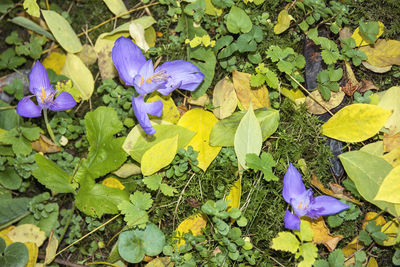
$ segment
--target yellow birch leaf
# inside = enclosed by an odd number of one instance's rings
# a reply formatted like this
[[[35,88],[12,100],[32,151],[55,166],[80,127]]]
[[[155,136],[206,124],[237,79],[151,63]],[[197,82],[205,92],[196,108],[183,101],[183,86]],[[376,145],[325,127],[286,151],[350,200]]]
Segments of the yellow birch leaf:
[[[365,46],[371,44],[367,39],[363,38],[361,34],[360,35],[359,27],[357,27],[354,31],[351,37],[355,40],[356,46],[361,47],[361,46]],[[383,34],[384,30],[384,25],[382,22],[378,21],[379,27],[379,32],[377,36],[376,37],[378,38]]]
[[[278,21],[276,25],[274,27],[274,33],[278,35],[282,33],[288,29],[290,25],[290,23],[293,18],[293,17],[289,15],[288,11],[285,9],[283,9],[278,15]]]
[[[206,93],[197,98],[196,99],[192,97],[189,98],[188,101],[189,104],[195,105],[203,107],[209,104],[210,102],[210,100],[207,94]]]
[[[394,167],[396,167],[400,165],[400,146],[398,146],[390,152],[384,155],[383,158]]]
[[[0,231],[0,238],[1,238],[5,241],[7,246],[11,244],[12,243],[14,242],[6,235],[9,233],[9,232],[15,228],[16,227],[12,225],[10,226],[9,226]]]
[[[377,194],[374,199],[375,200],[380,200],[385,201],[391,203],[400,203],[400,166],[396,166],[398,167],[393,168],[389,173],[384,179],[379,189]]]
[[[59,243],[59,242],[55,235],[54,235],[52,231],[49,238],[49,240],[48,244],[46,248],[45,262],[46,264],[50,264],[54,259],[56,254]]]
[[[7,233],[7,236],[14,242],[19,242],[23,243],[28,242],[33,242],[39,247],[42,245],[46,238],[45,232],[41,231],[39,227],[35,225],[31,224],[23,224],[16,227]]]
[[[346,142],[360,142],[372,137],[379,132],[388,119],[392,112],[377,106],[368,104],[353,104],[343,108],[339,111],[324,124],[322,126],[322,133],[331,138]]]
[[[336,92],[331,92],[331,98],[327,101],[323,100],[321,95],[319,91],[317,90],[316,90],[311,93],[311,95],[313,98],[312,100],[310,96],[307,96],[305,102],[307,109],[307,111],[313,114],[318,115],[323,114],[327,112],[326,110],[330,110],[338,106],[342,101],[346,94],[342,91]],[[321,105],[322,105],[326,108],[325,110]],[[319,102],[314,101],[313,99],[317,100]]]
[[[205,171],[214,159],[218,154],[221,148],[217,146],[213,147],[209,145],[209,139],[210,133],[213,127],[218,121],[218,119],[211,112],[200,109],[192,109],[185,113],[179,120],[177,125],[184,127],[196,133],[196,134],[187,145],[186,147],[192,146],[194,150],[199,151],[198,158],[197,158],[199,162],[198,167]]]
[[[45,68],[48,69],[48,68],[54,70],[58,75],[61,74],[61,71],[65,63],[65,58],[66,58],[65,54],[60,53],[56,52],[52,52],[51,54],[44,59],[42,63]]]
[[[118,73],[113,63],[112,58],[112,49],[114,45],[115,40],[109,40],[104,38],[107,36],[107,33],[104,33],[100,35],[96,41],[95,46],[95,50],[98,56],[98,65],[100,73],[101,76],[103,80],[106,79],[110,79],[115,77],[119,74]]]
[[[92,73],[90,71],[78,56],[69,53],[66,57],[65,64],[62,70],[62,73],[72,80],[74,87],[78,89],[81,95],[82,100],[88,100],[91,96],[93,92],[94,88],[94,81]]]
[[[212,16],[215,16],[219,17],[222,13],[222,9],[218,8],[213,5],[211,0],[205,0],[205,13]]]
[[[383,141],[375,141],[377,142],[370,143],[366,145],[365,145],[359,150],[365,152],[366,152],[373,155],[378,156],[382,156],[384,151],[384,148]]]
[[[331,252],[335,249],[338,243],[343,237],[344,236],[338,235],[332,235],[326,225],[322,216],[317,219],[315,220],[307,219],[309,218],[305,219],[310,222],[312,231],[314,235],[313,236],[312,242],[316,244],[324,244],[328,249]]]
[[[134,163],[127,163],[123,165],[122,165],[119,169],[113,172],[111,172],[121,178],[126,178],[133,175],[141,174],[141,171],[140,166]]]
[[[362,227],[360,227],[364,230],[369,222],[371,221],[375,221],[376,223],[376,225],[378,225],[382,226],[386,224],[386,221],[384,217],[375,212],[367,212],[363,220]]]
[[[383,138],[384,152],[389,152],[393,150],[397,147],[400,146],[400,132],[394,135],[390,135],[385,133]]]
[[[173,100],[170,95],[166,96],[161,96],[157,93],[153,93],[147,100],[146,102],[154,102],[160,100],[162,101],[163,105],[162,115],[161,117],[157,117],[152,115],[149,116],[150,119],[161,119],[161,120],[170,122],[175,124],[179,121],[180,115],[180,114]]]
[[[382,227],[382,232],[383,232],[387,235],[388,239],[387,239],[381,243],[379,242],[380,245],[387,246],[392,246],[396,244],[397,242],[397,240],[396,240],[399,233],[400,227],[400,226],[397,220],[396,219],[392,219],[394,220],[388,222],[384,225]]]
[[[122,14],[128,12],[128,11],[123,1],[121,0],[103,0],[112,13],[117,16]],[[130,16],[131,15],[127,14],[123,16],[121,17],[123,18],[129,18]]]
[[[381,68],[386,67],[393,65],[400,65],[400,41],[394,40],[385,40],[381,39],[376,42],[374,46],[365,46],[360,48],[360,50],[366,53],[368,57],[367,61],[370,65]]]
[[[241,179],[238,179],[238,180],[234,182],[232,186],[228,195],[228,196],[225,197],[225,201],[229,201],[227,211],[229,211],[233,208],[238,208],[240,207],[241,191]]]
[[[78,53],[77,54],[84,64],[87,66],[91,65],[95,63],[97,59],[97,54],[93,46],[92,46],[88,44],[84,44],[83,47],[83,49]]]
[[[183,245],[185,244],[185,240],[183,238],[185,233],[193,232],[191,233],[195,236],[196,236],[202,233],[202,228],[206,228],[207,222],[205,215],[200,213],[197,213],[187,218],[179,224],[175,231],[176,233],[176,239],[179,239],[177,246],[178,248]]]
[[[112,177],[108,177],[102,181],[102,184],[110,188],[117,188],[124,191],[125,187],[118,179]]]
[[[248,110],[251,102],[254,109],[257,109],[265,107],[270,107],[269,98],[269,94],[267,89],[265,85],[258,87],[251,87],[250,83],[250,79],[251,75],[250,74],[241,72],[235,70],[231,73],[233,74],[233,85],[235,89],[238,99],[245,110]]]
[[[175,135],[174,137],[166,139],[156,144],[146,151],[143,155],[141,162],[141,168],[143,176],[147,176],[151,175],[170,164],[174,158],[177,152],[178,144],[178,135]]]
[[[384,126],[385,127],[389,129],[390,135],[393,135],[399,132],[400,132],[400,87],[398,86],[393,86],[387,90],[381,99],[378,105],[378,106],[388,110],[392,110],[393,112],[392,114],[386,122]]]
[[[215,108],[213,111],[214,115],[219,119],[223,119],[231,115],[235,110],[237,106],[238,100],[233,84],[230,80],[228,76],[227,76],[221,80],[215,85],[213,93],[213,105]]]
[[[25,267],[34,267],[36,263],[38,255],[38,249],[37,245],[33,242],[26,242],[24,243],[28,250],[29,255],[27,265],[26,263]]]
[[[370,257],[367,265],[365,266],[368,267],[378,267],[378,264],[375,258],[374,257]]]
[[[300,99],[305,98],[305,96],[301,90],[302,89],[298,89],[300,88],[290,90],[290,89],[283,87],[280,88],[280,93],[291,100],[291,101],[296,102],[296,100]]]
[[[174,263],[171,259],[170,257],[161,257],[151,260],[147,265],[146,263],[145,267],[174,267]]]

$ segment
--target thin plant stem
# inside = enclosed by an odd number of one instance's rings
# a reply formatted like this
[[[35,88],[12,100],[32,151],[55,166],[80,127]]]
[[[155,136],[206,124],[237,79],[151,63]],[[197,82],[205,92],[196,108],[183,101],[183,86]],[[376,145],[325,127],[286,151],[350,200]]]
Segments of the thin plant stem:
[[[17,107],[15,106],[6,106],[4,107],[0,107],[0,111],[5,110],[14,109]]]
[[[118,214],[106,222],[96,228],[80,238],[64,248],[58,252],[56,254],[54,257],[58,256],[60,254],[72,246],[84,239],[101,228],[108,224],[114,220],[122,214]]]
[[[45,123],[47,128],[47,130],[54,144],[57,144],[57,142],[56,142],[54,134],[52,130],[48,121],[47,113],[47,109],[43,109]]]

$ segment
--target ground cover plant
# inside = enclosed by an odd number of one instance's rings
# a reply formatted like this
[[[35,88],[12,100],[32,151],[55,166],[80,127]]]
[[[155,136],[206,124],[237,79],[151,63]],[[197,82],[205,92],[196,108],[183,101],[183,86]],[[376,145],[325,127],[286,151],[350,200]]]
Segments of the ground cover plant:
[[[400,196],[400,23],[400,4],[397,0],[378,1],[274,0],[179,0],[108,1],[4,0],[0,5],[0,118],[0,266],[303,266],[385,266],[400,265]]]

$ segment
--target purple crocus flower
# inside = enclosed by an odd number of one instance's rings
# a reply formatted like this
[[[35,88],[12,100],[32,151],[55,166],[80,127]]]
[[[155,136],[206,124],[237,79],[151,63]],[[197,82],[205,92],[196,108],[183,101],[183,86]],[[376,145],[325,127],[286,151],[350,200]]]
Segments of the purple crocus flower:
[[[156,101],[152,103],[144,103],[144,95],[157,91],[163,95],[168,95],[174,90],[178,88],[190,91],[194,91],[204,79],[204,74],[200,72],[199,68],[189,62],[181,60],[171,61],[167,61],[160,66],[154,69],[152,60],[146,60],[139,47],[134,44],[129,38],[123,37],[119,37],[116,41],[112,50],[112,58],[115,66],[119,73],[120,77],[126,84],[134,87],[139,96],[132,99],[132,104],[134,112],[141,126],[147,134],[154,134],[155,130],[152,126],[148,117],[148,114],[157,116],[161,116],[163,106],[161,101]]]
[[[334,198],[326,195],[320,196],[314,198],[311,189],[307,190],[304,184],[303,184],[301,175],[295,167],[290,163],[287,171],[284,177],[283,191],[282,193],[284,200],[292,206],[294,214],[288,210],[286,212],[284,217],[285,227],[294,230],[300,230],[300,217],[306,216],[314,219],[320,216],[331,215],[338,213],[349,208],[349,206]]]
[[[34,95],[27,96],[21,99],[17,105],[16,110],[19,115],[23,117],[27,117],[31,118],[36,117],[40,117],[42,109],[49,109],[53,111],[60,111],[67,110],[73,108],[76,104],[76,102],[72,96],[72,95],[66,92],[61,92],[55,97],[57,91],[53,89],[48,77],[45,67],[37,60],[29,76],[29,90]],[[34,96],[36,96],[37,102],[39,104],[36,104],[30,99]]]

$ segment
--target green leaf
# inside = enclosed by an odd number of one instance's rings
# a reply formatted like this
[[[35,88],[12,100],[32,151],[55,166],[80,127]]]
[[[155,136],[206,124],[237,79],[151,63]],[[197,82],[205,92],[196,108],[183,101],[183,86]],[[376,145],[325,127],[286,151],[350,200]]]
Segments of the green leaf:
[[[165,242],[165,237],[162,231],[158,227],[151,223],[147,223],[145,230],[138,229],[127,231],[122,232],[119,236],[118,243],[118,251],[122,258],[127,261],[131,263],[138,263],[142,261],[145,255],[150,256],[155,256],[162,252]]]
[[[301,241],[312,241],[314,234],[312,229],[311,226],[310,222],[303,220],[301,220],[300,229],[300,231],[295,231],[296,235],[298,235]]]
[[[21,224],[33,224],[37,226],[43,231],[44,231],[47,237],[49,236],[52,230],[56,230],[57,227],[59,227],[59,207],[57,203],[47,203],[45,207],[46,209],[50,209],[52,210],[47,212],[47,217],[43,217],[39,220],[34,219],[34,215],[30,215],[26,217],[19,222]]]
[[[56,12],[51,10],[42,10],[42,13],[47,25],[58,42],[67,52],[72,53],[76,53],[81,51],[83,47],[82,46],[79,39],[76,35],[70,24],[66,20],[65,18],[60,15]]]
[[[375,156],[365,152],[359,151],[351,151],[339,155],[339,158],[343,165],[345,170],[349,177],[354,183],[358,191],[363,198],[369,202],[377,206],[383,210],[386,210],[394,216],[398,216],[394,204],[383,201],[374,200],[375,197],[383,180],[392,169],[391,165],[381,157]],[[368,164],[364,163],[368,162]]]
[[[71,193],[75,192],[75,187],[71,184],[72,176],[60,168],[57,164],[38,153],[34,157],[38,168],[34,169],[32,173],[35,178],[42,184],[47,188],[55,192],[60,193]]]
[[[397,248],[392,258],[392,260],[393,264],[397,266],[400,265],[400,250],[398,249]]]
[[[22,135],[30,141],[34,141],[38,139],[39,139],[41,130],[39,127],[30,127],[32,128],[24,127],[20,127]]]
[[[143,181],[147,188],[148,188],[153,191],[158,189],[160,186],[162,179],[162,175],[160,174],[153,174],[153,175],[146,177],[143,178]]]
[[[27,13],[32,16],[35,17],[40,17],[40,10],[39,6],[36,1],[37,0],[24,0],[23,5],[24,9],[26,9]]]
[[[275,72],[268,70],[269,71],[265,72],[265,79],[268,86],[272,88],[277,89],[279,85],[279,80]]]
[[[378,231],[373,233],[372,232],[371,236],[374,240],[375,242],[380,243],[384,243],[382,242],[388,239],[388,237],[385,233]]]
[[[9,109],[7,110],[2,110],[0,113],[0,129],[9,130],[10,130],[18,126],[19,125],[19,121],[21,120],[19,115],[17,114],[15,109]],[[1,100],[0,101],[0,107],[4,107],[11,106],[5,102]]]
[[[204,94],[210,86],[213,80],[215,72],[216,60],[215,54],[211,48],[198,47],[189,50],[189,61],[196,65],[205,76],[203,81],[200,85],[192,94],[193,98],[197,98]]]
[[[374,44],[377,39],[377,37],[379,33],[379,23],[375,21],[365,23],[362,21],[359,22],[359,27],[360,33],[363,38],[367,40],[372,44]]]
[[[144,228],[146,223],[150,220],[149,219],[147,212],[134,205],[128,201],[124,201],[117,205],[122,214],[125,214],[124,219],[129,227],[136,226],[140,228]]]
[[[258,87],[265,83],[266,79],[265,75],[264,75],[260,73],[259,73],[255,75],[251,75],[250,79],[250,83],[252,87]]]
[[[345,258],[343,253],[341,249],[336,249],[332,252],[331,252],[328,258],[329,264],[329,266],[341,267],[345,266],[344,264]]]
[[[122,124],[113,108],[105,107],[98,107],[95,111],[86,113],[85,122],[87,137],[89,144],[89,150],[88,157],[82,161],[75,178],[79,183],[83,183],[87,180],[93,180],[119,168],[123,164],[126,159],[127,155],[122,148],[122,144],[125,138],[113,138],[114,134],[118,133],[122,128]]]
[[[28,250],[25,244],[19,242],[15,242],[6,247],[6,248],[2,254],[2,256],[0,253],[0,266],[24,267],[27,264],[29,256]]]
[[[101,184],[95,184],[92,182],[87,182],[82,184],[75,198],[75,203],[78,209],[90,216],[96,216],[100,218],[103,214],[114,214],[118,213],[118,205],[124,201],[128,201],[128,193],[124,191],[117,188],[112,188],[105,186]]]
[[[0,56],[0,69],[6,69],[4,68],[10,69],[14,69],[18,67],[26,62],[26,59],[23,57],[19,57],[15,55],[14,49],[10,48],[7,48]]]
[[[123,145],[123,149],[130,154],[135,161],[140,162],[143,155],[148,149],[161,141],[178,135],[178,149],[186,146],[196,133],[185,128],[180,126],[174,125],[154,125],[156,132],[153,136],[149,137],[138,124],[131,131],[128,135]]]
[[[264,175],[264,179],[267,181],[277,181],[280,179],[274,175],[271,168],[276,166],[276,162],[273,159],[271,154],[269,153],[262,152],[261,157],[259,157],[255,154],[247,154],[246,157],[247,166],[252,169],[256,171],[262,171]]]
[[[50,33],[34,22],[30,20],[27,18],[20,16],[14,16],[10,21],[15,24],[33,31],[48,38],[53,41],[55,41],[54,36]]]
[[[372,243],[372,240],[368,233],[364,230],[361,230],[358,237],[359,240],[364,243],[364,245],[368,246],[369,245]]]
[[[250,32],[252,28],[252,23],[249,16],[246,14],[244,10],[238,7],[234,6],[233,6],[230,11],[226,16],[225,19],[225,23],[229,32],[236,34],[241,32],[244,33]]]
[[[177,194],[177,190],[174,188],[164,183],[163,182],[160,186],[160,189],[163,194],[167,196],[173,196],[176,192]]]
[[[1,199],[0,204],[0,228],[4,228],[2,226],[14,220],[28,212],[28,205],[31,199],[27,198],[15,198],[13,199]]]
[[[5,170],[0,172],[0,184],[6,188],[7,189],[14,190],[19,189],[22,183],[22,178],[18,175],[14,169],[10,168],[6,168]]]
[[[318,250],[316,246],[312,243],[303,243],[299,248],[299,252],[295,254],[297,259],[300,255],[301,256],[303,257],[303,261],[299,263],[298,267],[302,267],[313,266],[311,265],[315,262],[315,258],[316,258],[318,254]]]
[[[273,238],[271,246],[272,249],[276,250],[287,251],[292,253],[296,253],[296,252],[299,248],[300,243],[296,236],[289,232],[279,232],[277,237]]]
[[[234,138],[235,134],[240,122],[244,115],[245,115],[246,111],[239,111],[224,119],[217,122],[213,128],[210,134],[210,146],[234,146]],[[264,141],[275,132],[279,124],[279,111],[272,109],[263,108],[255,110],[255,114],[259,123],[261,127],[263,141]]]
[[[355,254],[355,256],[356,262],[363,263],[364,263],[367,258],[366,256],[366,252],[362,250],[358,251]],[[341,265],[344,266],[344,265],[345,264]],[[343,258],[344,260],[344,255]]]
[[[334,228],[340,226],[343,222],[344,221],[341,217],[334,215],[333,216],[329,216],[327,220],[328,223],[330,227]]]
[[[245,170],[249,167],[246,164],[246,155],[252,153],[256,154],[258,156],[261,150],[262,144],[262,134],[260,124],[257,119],[255,115],[251,103],[250,108],[243,117],[240,122],[235,134],[234,143],[234,147],[236,155],[240,164]]]
[[[239,225],[237,226],[244,227],[247,225],[248,221],[244,216],[242,216],[235,222]]]
[[[130,200],[132,203],[134,205],[143,210],[147,210],[151,208],[153,201],[151,197],[151,194],[147,193],[143,193],[139,191],[137,191],[132,195],[130,196]]]

